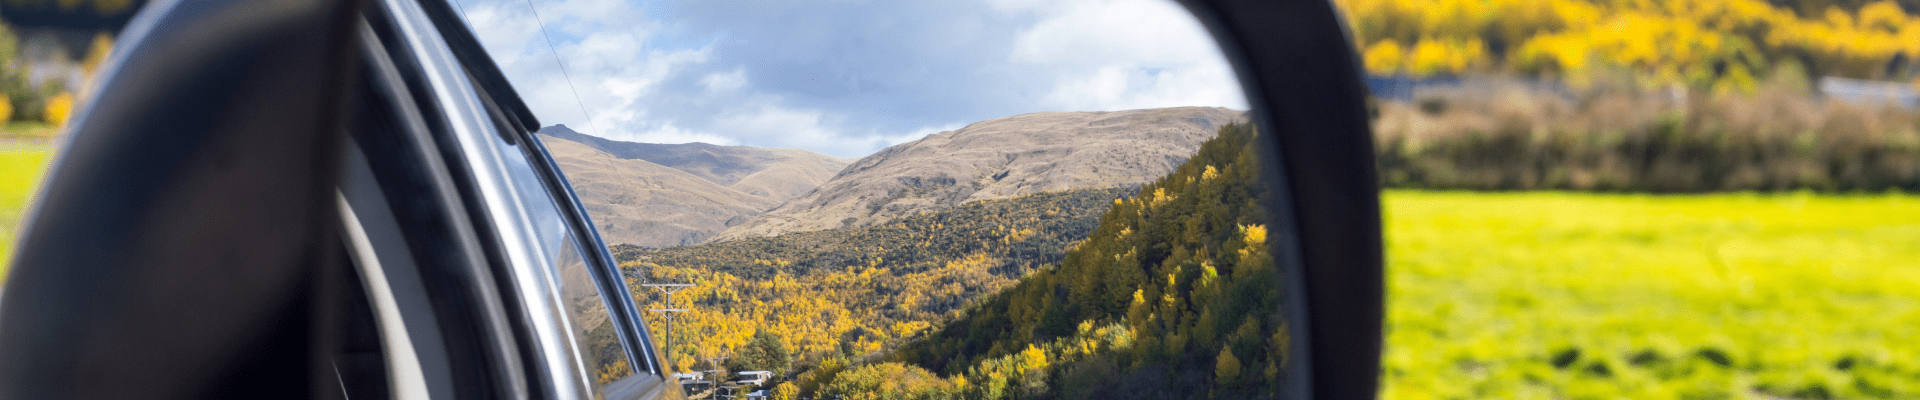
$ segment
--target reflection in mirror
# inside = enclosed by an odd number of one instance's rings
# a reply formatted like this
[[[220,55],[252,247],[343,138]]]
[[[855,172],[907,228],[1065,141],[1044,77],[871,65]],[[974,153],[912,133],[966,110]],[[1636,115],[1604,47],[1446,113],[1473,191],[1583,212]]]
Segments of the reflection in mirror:
[[[1387,398],[1920,398],[1920,343],[1910,339],[1920,332],[1920,246],[1912,239],[1920,236],[1920,98],[1915,89],[1920,19],[1914,1],[1462,1],[1340,0],[1364,56],[1378,110],[1375,121],[1388,246],[1388,326],[1381,395]]]
[[[643,309],[668,366],[692,398],[766,390],[775,398],[1277,398],[1290,368],[1294,319],[1283,313],[1282,275],[1267,244],[1274,226],[1257,130],[1233,73],[1205,30],[1176,3],[1153,0],[943,3],[656,3],[584,1],[467,1],[464,15],[546,126],[538,131],[617,257]],[[671,293],[646,289],[648,284],[691,284]]]

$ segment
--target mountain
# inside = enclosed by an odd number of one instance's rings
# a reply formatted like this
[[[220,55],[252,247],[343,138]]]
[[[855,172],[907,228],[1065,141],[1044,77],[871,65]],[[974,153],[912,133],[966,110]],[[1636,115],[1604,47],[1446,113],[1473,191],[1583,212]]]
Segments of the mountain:
[[[1243,112],[1220,108],[1184,107],[1113,112],[1048,112],[1019,115],[974,123],[964,128],[893,146],[852,163],[819,187],[712,238],[713,242],[837,228],[871,226],[918,213],[943,210],[971,202],[1069,190],[1136,186],[1169,173],[1191,155],[1222,126],[1242,118]]]
[[[607,243],[652,247],[665,247],[700,243],[731,225],[741,223],[794,197],[809,192],[846,166],[849,160],[796,149],[771,149],[698,143],[680,144],[653,144],[616,141],[578,133],[561,124],[540,129],[539,136],[572,184]]]

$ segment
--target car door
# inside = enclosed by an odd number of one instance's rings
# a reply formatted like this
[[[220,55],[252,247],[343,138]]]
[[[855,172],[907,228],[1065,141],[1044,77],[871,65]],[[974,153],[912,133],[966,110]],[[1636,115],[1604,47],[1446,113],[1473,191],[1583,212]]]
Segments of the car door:
[[[355,150],[387,154],[366,158],[375,186],[427,177],[419,186],[386,187],[343,198],[404,197],[424,191],[446,193],[440,205],[414,208],[454,225],[453,234],[407,235],[431,242],[471,230],[470,245],[490,269],[468,267],[468,287],[485,288],[490,280],[499,284],[495,296],[477,290],[481,330],[495,337],[491,345],[448,354],[483,354],[494,364],[495,390],[561,398],[660,398],[673,392],[664,379],[623,280],[565,180],[527,127],[538,125],[463,26],[459,25],[444,2],[381,2],[370,7],[363,42],[370,91],[383,91],[385,102],[363,101],[350,139],[344,181],[350,184],[360,177]],[[409,158],[420,160],[412,164],[393,164]]]
[[[566,185],[524,127],[535,123],[462,26],[451,22],[445,2],[291,2],[256,8],[245,2],[155,4],[134,21],[92,107],[80,117],[25,241],[5,303],[6,397],[273,397],[366,395],[414,398],[659,398],[677,393],[663,380],[620,277]]]

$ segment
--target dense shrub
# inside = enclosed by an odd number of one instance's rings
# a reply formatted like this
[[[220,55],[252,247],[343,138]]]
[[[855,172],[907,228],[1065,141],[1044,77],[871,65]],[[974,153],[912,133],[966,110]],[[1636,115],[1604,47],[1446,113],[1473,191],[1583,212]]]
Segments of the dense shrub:
[[[1382,183],[1390,187],[1496,190],[1566,189],[1575,190],[1681,192],[1808,189],[1830,191],[1920,190],[1920,114],[1891,106],[1859,105],[1813,97],[1781,78],[1752,94],[1697,92],[1678,87],[1645,91],[1628,84],[1578,92],[1538,90],[1509,81],[1487,80],[1456,88],[1429,91],[1416,104],[1382,101],[1374,124]]]

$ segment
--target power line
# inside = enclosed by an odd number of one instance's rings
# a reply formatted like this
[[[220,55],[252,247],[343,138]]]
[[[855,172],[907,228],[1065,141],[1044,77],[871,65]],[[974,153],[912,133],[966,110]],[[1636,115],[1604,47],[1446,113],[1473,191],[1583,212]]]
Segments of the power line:
[[[550,36],[544,28],[544,24],[539,15],[531,0],[526,0],[530,10],[532,11],[540,30],[548,45],[572,93],[589,126],[594,132],[595,135],[599,135],[603,137],[604,133],[598,130],[579,95],[577,89],[571,81],[570,76],[563,62],[557,53],[557,49],[553,43]]]
[[[544,28],[544,24],[539,17],[537,11],[531,0],[527,0],[530,9],[533,13],[544,38],[560,69],[583,115],[595,135],[604,134],[598,130],[591,116],[585,109],[583,100],[579,96],[577,89],[572,82],[564,64],[561,60],[553,43]],[[465,10],[463,3],[458,0],[454,0],[455,5],[460,11],[461,16],[471,28],[472,20]]]
[[[464,22],[472,29],[472,23],[470,18],[467,14],[462,3],[458,0],[453,0],[459,10]],[[477,40],[477,33],[476,38]]]

